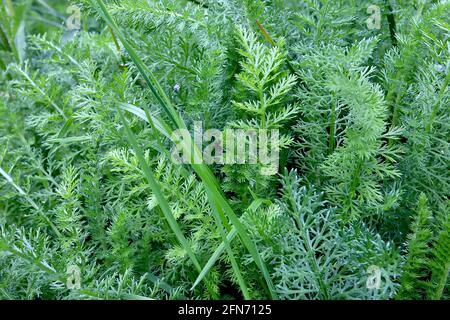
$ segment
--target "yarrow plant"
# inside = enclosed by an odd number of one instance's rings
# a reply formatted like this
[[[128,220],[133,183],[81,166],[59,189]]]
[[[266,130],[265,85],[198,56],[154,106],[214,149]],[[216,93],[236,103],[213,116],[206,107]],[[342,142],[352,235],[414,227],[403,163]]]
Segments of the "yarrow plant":
[[[450,299],[450,190],[449,159],[450,1],[372,1],[272,1],[112,0],[46,1],[4,0],[0,7],[0,299],[396,299],[441,300]]]

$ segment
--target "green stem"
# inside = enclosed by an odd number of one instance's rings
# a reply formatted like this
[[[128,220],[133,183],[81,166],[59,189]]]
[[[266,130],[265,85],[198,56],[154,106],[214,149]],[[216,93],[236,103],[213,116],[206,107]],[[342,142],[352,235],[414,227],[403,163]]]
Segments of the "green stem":
[[[305,227],[300,218],[300,214],[299,210],[292,194],[289,198],[291,203],[292,208],[294,212],[294,216],[293,217],[297,224],[297,228],[300,232],[304,240],[305,248],[312,267],[314,273],[319,284],[320,290],[323,295],[322,299],[326,300],[329,299],[328,290],[327,292],[327,287],[322,278],[322,274],[315,258],[315,252],[311,245],[311,241],[308,234],[305,229]]]
[[[268,43],[272,46],[276,46],[276,43],[261,23],[257,20],[256,19],[256,23],[259,29]],[[290,59],[286,59],[286,64],[292,74],[296,74],[295,70],[289,60]]]
[[[443,294],[445,287],[447,283],[448,276],[450,272],[450,262],[449,262],[445,265],[444,270],[444,274],[441,278],[438,284],[437,288],[432,294],[432,299],[435,300],[440,300]]]
[[[356,189],[358,185],[360,177],[360,173],[362,168],[363,160],[360,159],[358,163],[353,176],[350,190],[349,194],[350,196],[354,196],[356,192]]]
[[[266,106],[264,96],[262,91],[264,91],[261,89],[259,96],[261,103],[262,108],[261,109],[261,128],[264,129],[266,128]]]
[[[3,49],[6,51],[12,52],[12,49],[10,44],[6,35],[6,33],[3,29],[1,25],[0,26],[0,41],[3,45]]]
[[[15,15],[15,11],[11,0],[5,0],[5,4],[8,11],[8,13],[10,16],[14,16]]]
[[[389,30],[392,44],[392,46],[396,47],[397,46],[396,29],[396,24],[395,17],[393,13],[393,9],[391,4],[389,0],[385,0],[386,6],[388,10],[387,17],[388,22],[389,26]]]
[[[2,70],[6,70],[6,66],[2,59],[0,57],[0,69]]]
[[[52,222],[44,212],[36,203],[20,186],[15,183],[10,175],[0,167],[0,175],[4,177],[8,183],[10,183],[17,191],[20,195],[24,197],[27,201],[42,217],[45,221],[52,229],[58,237],[61,237],[61,234],[54,223]]]
[[[397,125],[398,119],[400,115],[400,111],[399,104],[401,103],[402,95],[401,93],[398,93],[394,104],[393,107],[393,111],[392,120],[391,122],[393,127]]]
[[[392,115],[391,126],[392,128],[396,127],[399,120],[400,114],[400,109],[399,105],[403,96],[401,93],[398,93],[396,99],[396,100],[392,107]],[[391,138],[389,138],[388,143],[389,147],[393,145],[395,140]]]
[[[125,57],[122,55],[120,46],[112,28],[109,26],[108,25],[108,29],[112,36],[113,41],[119,55],[124,65],[126,62]]]
[[[331,110],[330,121],[330,125],[329,144],[328,153],[330,156],[333,152],[335,147],[335,139],[336,113],[336,101],[333,101],[332,103]]]
[[[47,266],[40,261],[32,258],[20,251],[10,247],[7,247],[6,250],[15,255],[34,264],[35,265],[40,269],[48,274],[57,275],[57,272],[52,268]],[[60,281],[63,278],[59,278]]]
[[[30,77],[27,73],[20,68],[16,68],[22,75],[26,80],[28,80],[33,87],[49,102],[64,119],[64,120],[68,120],[68,118],[59,106],[42,90]]]
[[[346,210],[350,210],[351,206],[351,204],[356,194],[356,190],[358,186],[360,180],[360,176],[364,161],[361,159],[359,159],[353,175],[351,184],[347,199],[347,204],[346,202],[347,208],[344,209]]]
[[[237,279],[239,285],[241,289],[245,300],[250,300],[250,297],[248,289],[237,262],[228,240],[227,241],[227,236],[226,231],[222,223],[221,218],[218,211],[215,209],[219,207],[215,202],[211,207],[212,211],[215,221],[220,233],[228,255],[232,266],[233,271]],[[211,194],[208,199],[215,199]],[[215,200],[211,200],[212,203]]]

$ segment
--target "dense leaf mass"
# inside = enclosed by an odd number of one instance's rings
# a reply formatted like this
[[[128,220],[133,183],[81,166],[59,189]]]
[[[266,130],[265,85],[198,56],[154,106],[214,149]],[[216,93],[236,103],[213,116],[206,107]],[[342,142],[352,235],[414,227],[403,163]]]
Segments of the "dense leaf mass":
[[[450,299],[450,42],[450,0],[422,0],[96,0],[60,1],[3,0],[0,4],[0,299]],[[194,129],[200,122],[203,132],[210,129],[220,132],[277,130],[279,141],[267,144],[278,156],[277,163],[197,162],[181,164],[173,160],[173,135],[178,129],[191,131],[180,145],[191,161],[201,156]]]

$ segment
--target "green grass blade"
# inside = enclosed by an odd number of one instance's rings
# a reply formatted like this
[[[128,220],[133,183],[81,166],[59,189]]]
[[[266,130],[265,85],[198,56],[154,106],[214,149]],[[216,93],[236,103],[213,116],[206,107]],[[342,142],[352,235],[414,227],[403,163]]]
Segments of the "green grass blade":
[[[180,128],[185,128],[185,124],[178,115],[177,112],[164,92],[153,74],[143,62],[127,40],[125,36],[109,13],[103,1],[101,0],[90,0],[94,7],[96,2],[100,14],[118,37],[138,69],[141,75],[158,101],[169,117],[173,124]]]
[[[242,223],[232,209],[228,202],[217,188],[214,177],[212,175],[209,170],[205,170],[204,167],[198,167],[198,165],[192,165],[197,167],[196,171],[202,179],[210,191],[214,196],[217,203],[218,207],[224,210],[227,216],[236,229],[242,242],[252,256],[259,269],[260,269],[268,287],[270,294],[273,299],[278,299],[274,286],[267,268],[258,251],[256,246],[250,238]]]
[[[222,242],[216,249],[202,270],[191,289],[193,289],[200,283],[202,279],[209,271],[226,248],[228,242],[230,244],[237,234],[237,230],[234,226]],[[250,205],[246,210],[255,211],[266,201],[264,199],[256,198]]]
[[[121,110],[119,108],[119,114],[124,126],[127,137],[132,146],[135,151],[137,157],[145,176],[148,181],[151,188],[166,219],[175,235],[185,251],[198,271],[202,271],[200,265],[194,253],[190,247],[171,211],[170,207],[161,189],[144,157],[144,153],[138,144],[137,140]]]
[[[137,116],[144,121],[151,125],[152,129],[160,133],[170,139],[172,132],[172,130],[168,124],[164,120],[159,118],[155,116],[151,116],[148,110],[145,111],[133,105],[125,103],[119,105],[120,108],[133,114]],[[159,148],[154,148],[159,152],[165,154],[169,161],[171,157],[169,150],[165,148],[158,136],[157,136],[158,144]],[[190,174],[186,168],[180,165],[179,167],[180,171],[184,178],[188,178]]]
[[[57,137],[59,138],[63,138],[66,134],[72,125],[74,121],[75,120],[71,117],[66,121],[64,125],[59,132]]]
[[[232,266],[232,269],[237,279],[239,285],[243,293],[244,299],[249,300],[250,298],[249,292],[244,280],[238,264],[235,258],[226,235],[224,227],[221,221],[220,213],[217,210],[218,206],[213,202],[214,197],[209,194],[208,198],[210,202],[213,214],[215,220],[221,235],[223,244],[224,244]]]
[[[212,266],[213,266],[224,251],[226,249],[226,245],[224,241],[222,241],[222,242],[216,249],[204,267],[201,271],[193,285],[191,289],[192,290],[198,285],[210,270]],[[237,231],[235,227],[233,227],[226,237],[227,242],[230,244],[237,234]]]
[[[56,143],[65,144],[78,143],[82,143],[88,141],[92,141],[92,136],[73,136],[75,137],[57,138],[52,138],[47,140],[48,143]]]
[[[204,183],[213,199],[219,213],[223,211],[236,229],[242,242],[252,256],[254,260],[261,272],[267,284],[271,296],[274,300],[278,298],[269,274],[264,262],[261,258],[254,243],[252,242],[245,229],[234,212],[220,189],[219,183],[212,173],[208,166],[201,164],[191,164],[192,167]],[[128,42],[123,33],[109,13],[103,1],[101,0],[91,0],[92,5],[97,6],[100,14],[117,35],[125,49],[148,85],[150,89],[174,125],[179,129],[186,129],[186,125],[175,109],[167,96],[162,89],[154,75],[143,62],[129,42]],[[184,150],[191,159],[196,158],[201,154],[192,139],[183,145]],[[225,217],[221,216],[223,225],[228,225]]]
[[[149,120],[144,110],[133,105],[127,103],[123,103],[119,105],[119,107],[135,115],[149,124]],[[163,121],[154,116],[151,116],[154,125],[158,132],[159,132],[166,137],[170,139],[172,131],[170,127]]]
[[[247,233],[237,217],[221,193],[217,188],[216,180],[206,166],[202,165],[192,165],[207,186],[209,200],[214,213],[218,213],[222,221],[221,222],[225,221],[227,227],[226,219],[223,214],[223,209],[228,210],[227,215],[229,216],[233,216],[232,221],[234,220],[233,224],[238,224],[243,236],[242,241],[252,255],[259,268],[260,268],[271,292],[272,297],[277,297],[274,288],[270,286],[271,283],[269,274],[253,243],[248,236]],[[144,110],[128,104],[121,104],[122,108],[131,112],[147,122],[149,122]],[[163,135],[169,135],[166,123],[165,125],[163,121],[153,117],[152,118],[154,122],[156,119],[155,126]],[[263,200],[257,199],[251,205],[252,210],[254,210],[262,204]],[[207,269],[203,269],[204,273],[199,276],[200,281],[207,273],[212,266],[211,264]],[[190,145],[186,144],[184,147],[187,154],[192,150]],[[237,277],[240,275],[240,270],[233,267]],[[221,248],[222,252],[227,247],[223,241],[224,248]],[[241,283],[241,289],[245,288],[245,284]],[[216,203],[217,198],[223,205]],[[233,265],[233,258],[230,257]],[[200,282],[198,281],[196,285],[193,286],[193,288]],[[211,193],[215,190],[215,194]],[[230,250],[229,254],[233,254]],[[214,258],[213,264],[216,260]]]

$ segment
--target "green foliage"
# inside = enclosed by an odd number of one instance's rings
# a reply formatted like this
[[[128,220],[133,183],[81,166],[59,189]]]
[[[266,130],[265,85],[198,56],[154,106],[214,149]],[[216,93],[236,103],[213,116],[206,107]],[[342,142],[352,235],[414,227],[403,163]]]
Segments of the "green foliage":
[[[286,123],[295,117],[298,112],[298,107],[288,103],[288,94],[292,91],[297,79],[295,75],[287,75],[283,68],[286,62],[286,55],[283,51],[283,41],[273,47],[269,48],[258,40],[255,34],[240,27],[237,32],[237,37],[240,47],[239,52],[244,60],[239,61],[242,71],[235,76],[239,85],[236,95],[241,99],[232,101],[238,120],[230,122],[229,126],[234,129],[253,130],[257,133],[261,130],[268,130],[268,137],[273,129],[281,130]],[[268,165],[260,164],[250,164],[237,168],[232,165],[224,166],[223,171],[226,175],[224,182],[224,190],[234,192],[244,198],[251,197],[248,188],[249,181],[251,192],[260,197],[265,197],[273,180],[269,175],[261,173],[268,172],[277,172],[279,168],[272,168]],[[268,149],[279,152],[292,144],[292,138],[287,134],[282,133],[279,137],[277,144],[269,142]]]
[[[282,213],[277,219],[282,225],[280,235],[278,240],[280,247],[274,258],[276,266],[274,276],[277,280],[277,287],[280,291],[280,296],[286,299],[387,299],[394,296],[397,286],[396,281],[398,269],[398,253],[391,243],[383,241],[380,236],[370,230],[366,226],[359,224],[343,224],[334,208],[330,207],[328,203],[322,200],[323,195],[301,185],[301,181],[294,171],[282,177],[283,193],[280,203]],[[366,284],[366,272],[371,265],[376,265],[381,269],[382,287],[375,289],[367,289]]]
[[[295,127],[299,137],[297,153],[299,166],[303,169],[311,182],[324,185],[328,197],[333,204],[339,207],[345,219],[353,220],[361,215],[370,216],[386,204],[386,196],[382,190],[382,183],[400,176],[394,165],[399,155],[398,147],[394,144],[385,144],[386,139],[397,139],[398,129],[394,128],[386,132],[388,113],[381,88],[370,80],[376,70],[365,65],[376,43],[374,39],[360,41],[344,51],[335,45],[328,45],[319,51],[306,45],[298,46],[296,50],[302,58],[300,76],[304,81],[307,88],[300,88],[298,95],[304,103],[302,110],[303,117]]]
[[[408,236],[407,249],[407,255],[404,264],[404,270],[400,280],[401,288],[397,296],[398,299],[441,299],[448,284],[448,277],[450,270],[449,253],[450,251],[448,239],[449,235],[448,216],[448,207],[442,208],[441,214],[434,217],[428,207],[426,196],[422,193],[418,201],[416,217],[411,227],[412,233]],[[436,220],[433,224],[432,219]]]
[[[435,299],[450,299],[449,123],[450,1],[330,1],[271,1],[80,0],[81,29],[67,30],[69,1],[2,1],[0,11],[0,299]],[[202,121],[203,129],[279,130],[280,143],[269,142],[269,149],[281,152],[274,168],[260,164],[176,164],[171,160],[172,132],[178,129],[191,129],[196,121]],[[368,29],[369,5],[381,7],[381,29]],[[181,145],[192,156],[199,154],[190,138]],[[72,285],[79,270],[80,287]]]
[[[418,286],[418,281],[423,287],[423,283],[420,283],[420,280],[427,276],[424,270],[429,262],[427,256],[428,247],[432,237],[432,232],[429,228],[431,213],[427,207],[427,201],[425,195],[422,194],[419,200],[416,218],[411,228],[412,232],[408,238],[408,247],[407,245],[408,254],[405,263],[404,271],[401,279],[402,289],[396,297],[400,299],[404,298],[411,299],[417,298],[421,296],[420,290],[426,289]]]
[[[450,268],[450,224],[448,214],[450,208],[442,208],[441,215],[437,218],[438,222],[437,227],[439,231],[433,246],[432,259],[430,264],[430,268],[432,273],[430,284],[428,289],[427,296],[432,299],[437,300],[444,298],[448,299],[448,291]],[[447,292],[445,296],[443,295]]]

